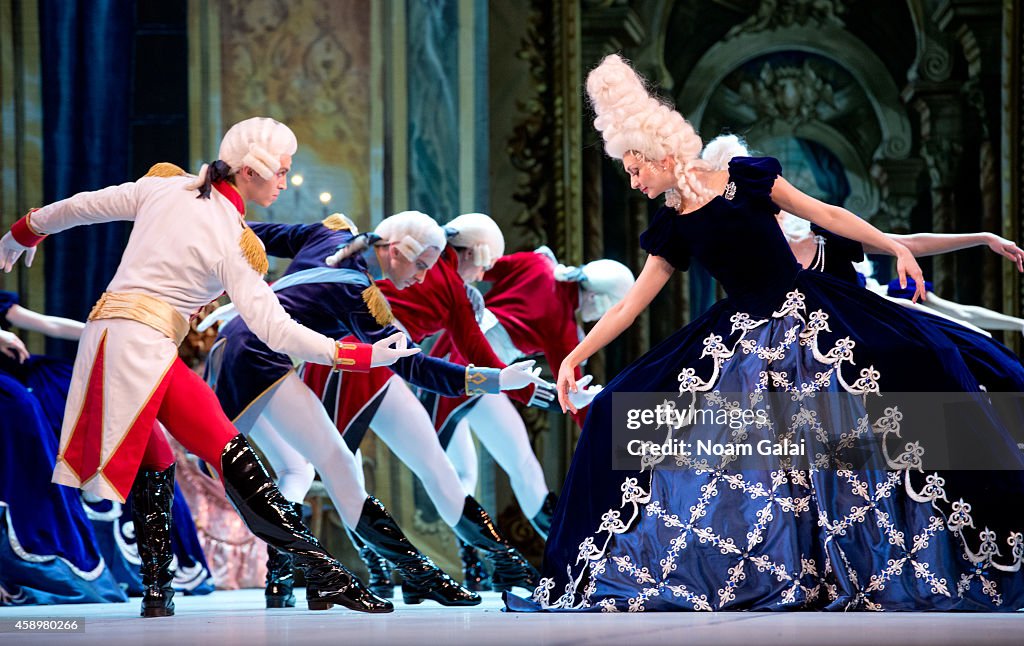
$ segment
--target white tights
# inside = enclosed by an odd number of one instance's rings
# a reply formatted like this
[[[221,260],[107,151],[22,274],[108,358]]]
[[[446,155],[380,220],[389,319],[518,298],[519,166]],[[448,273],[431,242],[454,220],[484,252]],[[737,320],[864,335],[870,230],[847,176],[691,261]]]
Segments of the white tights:
[[[293,372],[273,394],[251,434],[269,460],[279,478],[279,486],[289,500],[300,501],[312,482],[309,461],[319,474],[342,519],[350,529],[357,524],[367,494],[362,483],[361,467],[317,398]],[[401,378],[394,376],[388,381],[388,389],[371,423],[374,432],[420,479],[443,520],[453,527],[461,517],[466,494],[451,463],[441,448],[429,417],[421,404]]]
[[[294,502],[302,502],[314,479],[314,468],[318,472],[342,520],[351,529],[358,523],[367,494],[361,483],[361,468],[316,395],[292,372],[283,381],[272,395],[266,407],[250,433],[270,463],[278,478],[278,486],[286,498]]]
[[[540,510],[549,491],[542,468],[534,453],[529,441],[528,433],[520,415],[506,395],[483,395],[456,428],[447,450],[449,458],[455,465],[466,492],[471,494],[475,490],[478,470],[476,452],[469,434],[470,426],[478,439],[508,476],[514,493],[524,514],[532,519]]]

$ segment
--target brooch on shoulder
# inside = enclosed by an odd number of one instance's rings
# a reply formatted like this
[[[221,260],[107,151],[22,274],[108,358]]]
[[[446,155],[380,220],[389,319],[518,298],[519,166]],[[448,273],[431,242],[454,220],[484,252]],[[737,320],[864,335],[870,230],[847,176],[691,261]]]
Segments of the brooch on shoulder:
[[[723,193],[723,197],[728,200],[732,200],[735,196],[736,192],[736,186],[734,182],[730,181],[725,187]]]

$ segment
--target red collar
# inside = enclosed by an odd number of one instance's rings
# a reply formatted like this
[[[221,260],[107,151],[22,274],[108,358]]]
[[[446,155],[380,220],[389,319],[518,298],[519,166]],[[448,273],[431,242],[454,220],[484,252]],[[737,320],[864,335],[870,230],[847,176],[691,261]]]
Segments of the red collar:
[[[232,184],[224,179],[213,183],[213,187],[220,193],[227,198],[243,217],[245,216],[245,203],[237,188]]]

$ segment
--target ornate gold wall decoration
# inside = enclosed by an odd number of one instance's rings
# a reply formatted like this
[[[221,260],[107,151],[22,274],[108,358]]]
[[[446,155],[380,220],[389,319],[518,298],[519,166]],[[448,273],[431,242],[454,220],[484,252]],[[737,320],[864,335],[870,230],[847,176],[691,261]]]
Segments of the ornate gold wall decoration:
[[[346,212],[362,227],[369,226],[371,75],[371,6],[359,0],[281,2],[274,0],[228,0],[220,4],[215,37],[221,64],[219,72],[220,119],[225,126],[258,114],[277,118],[291,127],[299,140],[299,150],[293,163],[293,172],[302,174],[305,180],[300,188],[290,188],[266,214],[254,209],[254,220],[268,215],[276,221],[308,222],[326,216],[325,210]],[[331,194],[330,204],[321,204],[319,197],[323,191]]]

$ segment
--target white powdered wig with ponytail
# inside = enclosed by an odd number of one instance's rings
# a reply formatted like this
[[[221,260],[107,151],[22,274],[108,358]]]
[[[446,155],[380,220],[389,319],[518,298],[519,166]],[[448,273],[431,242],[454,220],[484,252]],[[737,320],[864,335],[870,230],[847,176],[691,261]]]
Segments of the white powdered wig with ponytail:
[[[727,168],[730,161],[735,157],[744,157],[749,156],[749,150],[744,142],[736,135],[719,135],[707,144],[701,154],[701,158],[711,164],[714,169],[722,170]]]
[[[225,176],[233,175],[245,167],[250,167],[265,180],[271,179],[280,169],[280,156],[285,155],[294,155],[297,150],[297,140],[292,130],[284,124],[268,117],[253,117],[237,123],[226,132],[221,142],[218,157],[229,169]],[[207,184],[207,176],[210,171],[210,165],[204,163],[195,181],[190,186],[191,190]]]
[[[413,261],[429,248],[443,249],[446,244],[446,236],[444,230],[435,220],[425,213],[414,211],[406,211],[391,216],[385,219],[376,227],[375,232],[382,241],[394,244],[407,260]]]
[[[645,161],[660,162],[671,154],[675,160],[674,174],[677,179],[677,188],[684,203],[696,203],[712,197],[716,194],[697,179],[696,170],[711,170],[711,164],[699,158],[704,143],[690,123],[672,108],[650,94],[643,80],[627,62],[617,55],[613,54],[606,57],[587,77],[587,92],[596,115],[594,126],[603,136],[606,154],[615,159],[622,159],[627,152],[639,153]]]
[[[446,244],[446,236],[443,228],[430,216],[418,211],[404,211],[386,218],[370,233],[359,234],[348,244],[324,260],[329,267],[337,267],[347,258],[364,251],[370,247],[379,244],[395,244],[397,248],[408,261],[414,261],[425,251],[430,248],[443,249]]]
[[[473,260],[475,266],[488,268],[492,266],[497,259],[504,255],[505,241],[499,226],[487,215],[480,213],[469,213],[458,216],[447,223],[444,228],[449,231],[449,241],[454,247],[469,248],[473,249]]]

